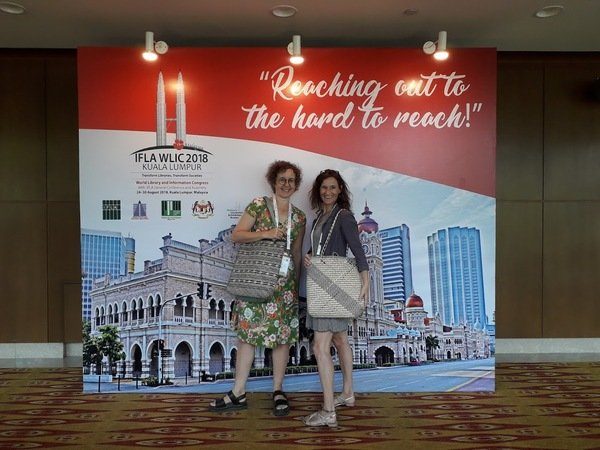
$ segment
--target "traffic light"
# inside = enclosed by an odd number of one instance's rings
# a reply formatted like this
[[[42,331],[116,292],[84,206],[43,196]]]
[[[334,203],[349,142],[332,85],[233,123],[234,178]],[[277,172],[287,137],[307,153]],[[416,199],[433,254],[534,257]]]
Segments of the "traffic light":
[[[206,299],[210,299],[212,296],[212,288],[210,284],[209,283],[205,283],[205,297]]]
[[[205,299],[204,294],[205,286],[204,288],[205,283],[203,282],[198,282],[197,285],[198,286],[197,290],[197,294],[199,299]]]

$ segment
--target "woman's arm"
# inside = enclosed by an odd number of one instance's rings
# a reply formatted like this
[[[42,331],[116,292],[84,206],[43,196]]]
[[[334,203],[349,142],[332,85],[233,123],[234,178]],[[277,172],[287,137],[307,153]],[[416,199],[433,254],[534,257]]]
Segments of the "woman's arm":
[[[361,244],[356,221],[353,215],[349,211],[341,213],[341,217],[340,228],[345,239],[352,252],[355,257],[361,280],[361,288],[359,296],[359,299],[362,299],[364,307],[366,307],[369,297],[369,286],[370,284],[368,263]]]
[[[365,308],[367,306],[369,290],[369,286],[370,282],[369,278],[369,274],[368,270],[365,270],[360,272],[361,282],[361,288],[359,298],[363,300],[363,304]]]
[[[255,242],[264,239],[282,239],[284,234],[282,229],[278,228],[273,228],[265,230],[260,230],[252,231],[252,227],[254,226],[256,219],[247,212],[244,212],[233,231],[232,236],[232,241],[238,243],[244,243]]]
[[[342,211],[338,220],[340,220],[340,228],[344,238],[351,250],[356,260],[357,266],[359,272],[368,271],[369,267],[360,241],[357,222],[350,211]]]

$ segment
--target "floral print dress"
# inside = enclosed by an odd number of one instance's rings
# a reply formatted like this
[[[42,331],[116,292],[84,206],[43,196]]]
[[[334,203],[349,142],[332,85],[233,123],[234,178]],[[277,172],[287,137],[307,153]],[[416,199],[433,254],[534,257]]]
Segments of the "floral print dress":
[[[264,303],[246,302],[238,298],[234,304],[232,326],[241,340],[255,346],[273,348],[280,344],[289,344],[298,341],[298,294],[296,282],[296,271],[292,260],[287,277],[280,277],[272,298]],[[273,221],[264,197],[254,199],[244,210],[256,219],[252,231],[258,231],[272,228]],[[293,243],[304,226],[306,221],[306,215],[299,209],[293,206],[292,217],[291,242]],[[279,225],[287,228],[287,223]]]

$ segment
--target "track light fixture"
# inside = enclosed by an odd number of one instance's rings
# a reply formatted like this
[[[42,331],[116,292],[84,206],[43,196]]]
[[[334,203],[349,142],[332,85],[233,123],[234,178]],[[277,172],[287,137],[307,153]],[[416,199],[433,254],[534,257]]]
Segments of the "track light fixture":
[[[287,47],[288,52],[290,55],[290,62],[295,65],[304,63],[304,59],[301,53],[301,35],[293,35],[292,42],[289,43]]]
[[[434,58],[438,60],[445,60],[448,58],[449,54],[446,47],[447,39],[447,31],[440,31],[438,35],[438,39],[436,42],[428,41],[423,45],[423,52],[429,55],[433,54]]]
[[[145,34],[145,50],[142,55],[146,61],[154,61],[158,59],[158,54],[163,55],[168,51],[168,46],[166,42],[162,41],[154,42],[154,33],[148,30]]]

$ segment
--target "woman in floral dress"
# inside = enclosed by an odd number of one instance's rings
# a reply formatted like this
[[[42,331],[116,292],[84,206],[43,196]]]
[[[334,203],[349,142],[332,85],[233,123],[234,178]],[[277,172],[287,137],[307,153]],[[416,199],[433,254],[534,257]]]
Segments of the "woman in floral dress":
[[[253,242],[263,239],[287,240],[289,228],[290,248],[290,265],[286,276],[280,277],[272,298],[263,303],[250,302],[237,298],[233,311],[232,326],[238,336],[235,383],[233,389],[222,398],[213,401],[210,405],[211,411],[221,411],[247,408],[245,389],[246,383],[253,360],[256,346],[273,349],[273,413],[277,416],[287,415],[289,411],[289,404],[286,396],[282,389],[282,385],[289,354],[289,345],[298,340],[298,282],[301,259],[302,242],[304,235],[306,218],[303,212],[291,204],[290,198],[297,190],[301,181],[301,170],[296,165],[286,161],[275,161],[268,169],[266,178],[273,191],[273,198],[256,197],[246,208],[232,234],[232,241],[242,243]],[[272,217],[271,210],[276,217]]]

